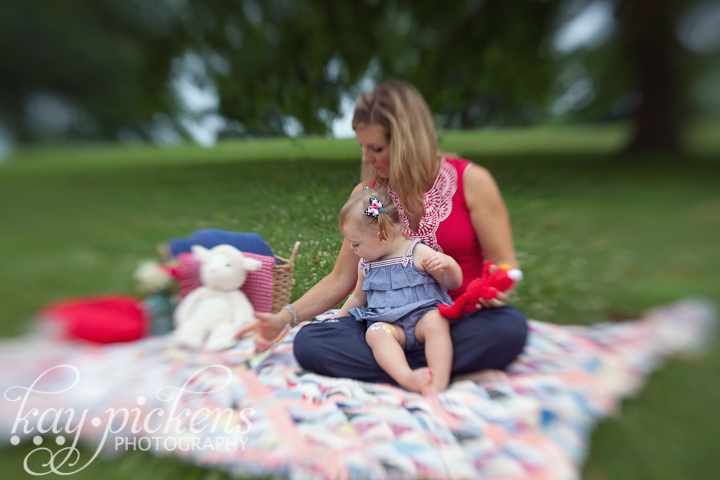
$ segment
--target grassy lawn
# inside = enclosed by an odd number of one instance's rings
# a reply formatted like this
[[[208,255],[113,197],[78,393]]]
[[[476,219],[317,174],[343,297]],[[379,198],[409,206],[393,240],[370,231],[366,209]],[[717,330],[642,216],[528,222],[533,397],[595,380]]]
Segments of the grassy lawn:
[[[65,297],[109,293],[135,293],[132,273],[140,261],[153,258],[156,243],[206,227],[261,233],[277,253],[286,257],[296,239],[303,241],[297,259],[294,299],[331,269],[341,241],[336,215],[359,176],[359,147],[354,140],[302,139],[274,139],[225,142],[212,149],[105,146],[26,148],[0,166],[0,336],[18,335],[25,331],[35,311],[51,301]],[[559,323],[581,324],[638,317],[645,309],[686,296],[702,296],[720,301],[720,127],[708,125],[694,129],[688,136],[688,153],[682,156],[623,157],[614,154],[627,136],[625,127],[545,127],[529,129],[442,133],[440,148],[458,153],[489,168],[500,184],[512,218],[517,250],[526,278],[512,301],[532,318]],[[624,402],[622,416],[603,422],[592,436],[590,454],[583,474],[586,479],[654,479],[709,478],[720,469],[717,447],[720,443],[720,348],[701,358],[669,361],[665,369],[654,375],[638,398]],[[76,478],[225,478],[219,473],[139,453],[93,463]],[[0,448],[6,478],[26,478],[21,461],[32,445]]]

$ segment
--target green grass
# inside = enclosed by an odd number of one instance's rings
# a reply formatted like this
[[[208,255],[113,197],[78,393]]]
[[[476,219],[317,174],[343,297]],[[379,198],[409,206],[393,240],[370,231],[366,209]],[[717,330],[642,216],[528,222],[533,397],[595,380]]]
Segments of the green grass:
[[[278,139],[225,142],[212,149],[104,146],[26,148],[0,167],[0,335],[22,334],[39,308],[53,300],[73,296],[107,293],[135,293],[132,273],[140,261],[154,257],[156,243],[207,226],[262,234],[279,255],[288,255],[296,239],[303,241],[297,260],[294,299],[330,270],[341,241],[336,215],[359,176],[359,148],[354,140]],[[687,134],[688,154],[681,156],[622,157],[614,154],[629,135],[623,126],[589,127],[548,126],[529,129],[442,133],[440,147],[463,155],[489,168],[500,184],[512,218],[517,250],[526,278],[512,301],[533,318],[560,323],[586,323],[637,317],[647,308],[686,296],[704,296],[720,302],[720,142],[720,127],[705,124]],[[705,358],[672,361],[654,377],[636,399],[624,402],[622,416],[603,422],[592,436],[590,454],[583,475],[587,480],[709,478],[720,469],[720,412],[716,407],[720,399],[720,351],[714,347]],[[77,474],[77,478],[223,478],[219,473],[140,453],[99,461]],[[0,449],[0,457],[9,478],[26,478],[21,464],[29,445]]]

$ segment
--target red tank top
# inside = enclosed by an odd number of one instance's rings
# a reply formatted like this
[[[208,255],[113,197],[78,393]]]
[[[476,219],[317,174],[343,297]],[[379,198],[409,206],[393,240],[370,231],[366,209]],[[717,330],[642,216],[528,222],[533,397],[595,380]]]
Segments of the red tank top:
[[[463,285],[458,289],[449,291],[450,296],[455,299],[464,292],[469,282],[481,276],[483,260],[482,250],[472,225],[466,203],[462,178],[471,162],[462,159],[442,158],[439,173],[431,189],[425,193],[423,216],[420,221],[417,233],[412,231],[409,220],[400,199],[389,187],[384,188],[392,197],[398,206],[404,235],[408,238],[419,238],[430,247],[453,257],[461,267],[463,274]]]

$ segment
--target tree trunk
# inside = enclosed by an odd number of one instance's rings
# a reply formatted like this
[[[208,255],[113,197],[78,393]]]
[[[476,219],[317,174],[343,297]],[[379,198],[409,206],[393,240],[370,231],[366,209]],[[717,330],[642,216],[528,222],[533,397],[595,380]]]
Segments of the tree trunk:
[[[469,110],[468,108],[464,108],[460,113],[460,128],[463,130],[471,129],[473,127],[473,123],[469,116]]]
[[[642,96],[641,104],[633,114],[634,128],[633,136],[624,150],[628,153],[663,151],[677,151],[680,147],[680,137],[681,121],[678,103],[678,81],[674,55],[677,51],[673,28],[669,18],[670,0],[628,0],[621,8],[625,15],[621,22],[630,67],[633,71],[635,85]]]

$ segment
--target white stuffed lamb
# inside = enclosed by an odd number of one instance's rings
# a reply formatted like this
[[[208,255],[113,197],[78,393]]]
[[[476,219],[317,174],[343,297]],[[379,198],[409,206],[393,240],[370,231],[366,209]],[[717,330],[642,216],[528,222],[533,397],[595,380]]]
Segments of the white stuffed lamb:
[[[200,271],[200,278],[204,286],[194,290],[179,303],[174,315],[175,337],[183,343],[195,348],[203,347],[210,350],[221,350],[233,346],[236,341],[235,336],[242,327],[254,321],[253,308],[245,294],[238,289],[246,281],[246,271],[257,271],[263,266],[259,260],[247,258],[235,247],[228,245],[219,245],[209,249],[194,244],[192,251],[201,264]]]

